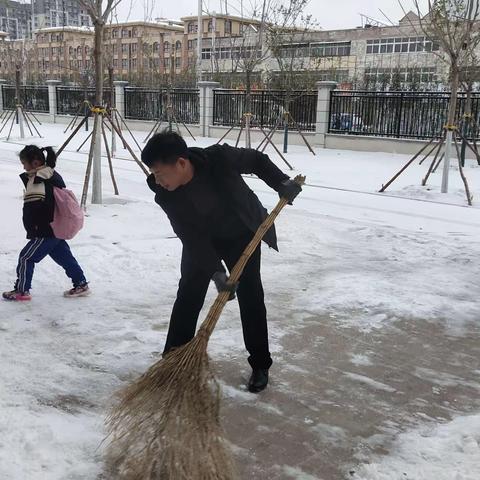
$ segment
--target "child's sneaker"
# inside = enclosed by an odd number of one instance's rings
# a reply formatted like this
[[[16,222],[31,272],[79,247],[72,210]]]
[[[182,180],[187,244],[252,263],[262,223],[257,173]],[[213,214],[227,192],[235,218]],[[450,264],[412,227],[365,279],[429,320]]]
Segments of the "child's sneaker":
[[[64,292],[64,296],[69,298],[78,297],[88,296],[90,294],[90,290],[88,286],[88,283],[84,283],[86,284],[79,285],[71,289]]]
[[[31,300],[31,296],[29,292],[28,291],[24,292],[20,292],[16,290],[12,290],[12,291],[5,292],[4,291],[2,295],[3,299],[10,301],[29,301]]]

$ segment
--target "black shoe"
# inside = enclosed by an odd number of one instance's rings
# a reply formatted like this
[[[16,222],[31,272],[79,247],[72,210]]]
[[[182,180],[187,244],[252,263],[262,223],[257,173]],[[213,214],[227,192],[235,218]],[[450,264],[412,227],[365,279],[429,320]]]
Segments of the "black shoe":
[[[248,383],[248,390],[252,393],[257,393],[265,389],[268,383],[268,369],[253,369],[251,376]]]

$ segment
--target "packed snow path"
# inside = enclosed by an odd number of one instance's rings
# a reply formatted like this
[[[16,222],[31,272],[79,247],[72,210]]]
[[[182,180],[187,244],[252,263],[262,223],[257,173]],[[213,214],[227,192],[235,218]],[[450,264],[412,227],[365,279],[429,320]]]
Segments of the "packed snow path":
[[[234,446],[242,478],[266,480],[289,479],[320,480],[477,479],[480,462],[480,316],[479,312],[480,208],[465,208],[458,173],[452,168],[451,195],[438,194],[439,173],[432,178],[432,190],[417,188],[425,168],[415,165],[383,196],[371,195],[407,160],[407,156],[319,150],[314,158],[304,147],[293,147],[288,159],[309,183],[293,206],[286,209],[277,222],[280,254],[263,248],[263,272],[274,362],[269,390],[255,397],[243,387],[249,373],[236,304],[228,304],[209,347],[224,393],[223,414],[228,437]],[[60,294],[69,285],[62,271],[49,258],[36,267],[31,304],[0,303],[0,477],[4,480],[89,480],[102,477],[103,419],[113,392],[156,360],[162,348],[178,281],[181,246],[146,186],[143,174],[132,161],[115,159],[115,170],[121,194],[114,198],[106,168],[104,174],[105,200],[102,206],[89,206],[86,227],[71,244],[90,281],[93,292],[90,298],[64,299]],[[18,252],[24,244],[21,211],[19,144],[0,142],[0,198],[3,213],[0,243],[0,271],[4,290],[11,289]],[[60,158],[58,168],[70,188],[80,195],[86,160],[86,154],[67,151]],[[257,179],[246,179],[269,209],[276,203],[277,195]],[[46,125],[44,145],[59,145],[64,138],[61,126]],[[466,170],[474,194],[480,206],[480,169],[471,163]],[[215,297],[211,290],[205,306]]]

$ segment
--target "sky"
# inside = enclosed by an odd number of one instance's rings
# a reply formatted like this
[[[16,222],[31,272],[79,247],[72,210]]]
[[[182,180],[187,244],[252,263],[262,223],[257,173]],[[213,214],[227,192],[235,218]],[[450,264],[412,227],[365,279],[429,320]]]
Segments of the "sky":
[[[387,24],[397,23],[404,15],[398,0],[311,0],[306,11],[318,21],[321,28],[326,29],[352,28],[362,25],[360,14],[367,15]],[[197,0],[177,0],[173,1],[153,0],[123,0],[118,8],[118,20],[143,20],[146,12],[152,12],[152,19],[159,17],[164,17],[172,19],[178,19],[183,16],[197,15]],[[253,11],[252,5],[261,4],[260,0],[226,0],[230,14],[239,15],[242,1],[244,13]],[[206,11],[220,13],[225,11],[225,0],[204,0],[203,4]],[[412,0],[401,0],[406,10],[414,9]],[[421,5],[427,4],[427,0],[420,0]]]

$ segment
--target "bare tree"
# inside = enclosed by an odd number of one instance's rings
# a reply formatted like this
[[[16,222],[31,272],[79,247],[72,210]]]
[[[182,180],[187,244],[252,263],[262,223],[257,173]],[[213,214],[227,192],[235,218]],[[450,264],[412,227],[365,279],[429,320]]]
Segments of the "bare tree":
[[[107,0],[104,8],[102,0],[78,0],[80,4],[88,13],[94,26],[94,49],[93,56],[95,67],[95,105],[97,109],[103,106],[104,72],[104,57],[103,46],[105,25],[113,9],[119,4],[121,0]],[[102,203],[101,173],[101,169],[102,117],[101,113],[97,110],[94,113],[94,123],[91,148],[91,152],[93,155],[93,172],[92,203]]]
[[[474,148],[473,150],[476,156],[478,165],[480,165],[480,156],[476,142],[476,138],[480,132],[480,129],[476,119],[473,115],[472,110],[472,93],[475,86],[480,80],[480,58],[475,50],[470,50],[468,53],[469,59],[467,56],[468,64],[461,69],[459,78],[462,89],[466,92],[464,110],[463,121],[461,127],[461,131],[463,136],[460,154],[461,165],[464,166],[467,146],[467,142],[466,137],[470,135],[473,140]]]
[[[448,63],[451,94],[449,105],[446,129],[447,130],[441,192],[448,193],[448,180],[453,134],[455,128],[458,92],[460,83],[460,73],[470,66],[474,53],[480,42],[479,22],[480,18],[479,2],[475,0],[428,0],[428,14],[423,17],[418,0],[413,0],[419,19],[419,26],[427,38],[440,44],[443,54],[442,58]]]
[[[273,68],[277,71],[272,74],[276,77],[278,86],[285,94],[285,98],[281,100],[280,107],[284,132],[284,147],[283,152],[287,154],[288,144],[288,130],[291,123],[297,130],[301,130],[290,112],[292,103],[295,99],[295,91],[299,90],[299,81],[306,78],[305,72],[310,70],[312,51],[309,40],[309,33],[316,25],[311,16],[302,14],[310,0],[286,0],[288,1],[273,6],[266,35],[267,39],[267,44],[271,52]],[[314,152],[304,137],[307,146]],[[275,127],[279,124],[280,118],[278,118]]]
[[[233,39],[232,55],[234,62],[235,68],[243,72],[245,77],[245,111],[244,115],[246,139],[245,144],[246,148],[251,148],[250,126],[252,109],[252,78],[255,72],[259,72],[261,66],[271,53],[265,44],[266,33],[268,26],[268,16],[272,11],[275,0],[260,0],[257,2],[254,0],[250,2],[252,10],[251,17],[259,19],[255,22],[247,21],[241,23],[242,32],[240,37]],[[260,15],[256,14],[260,11]]]

